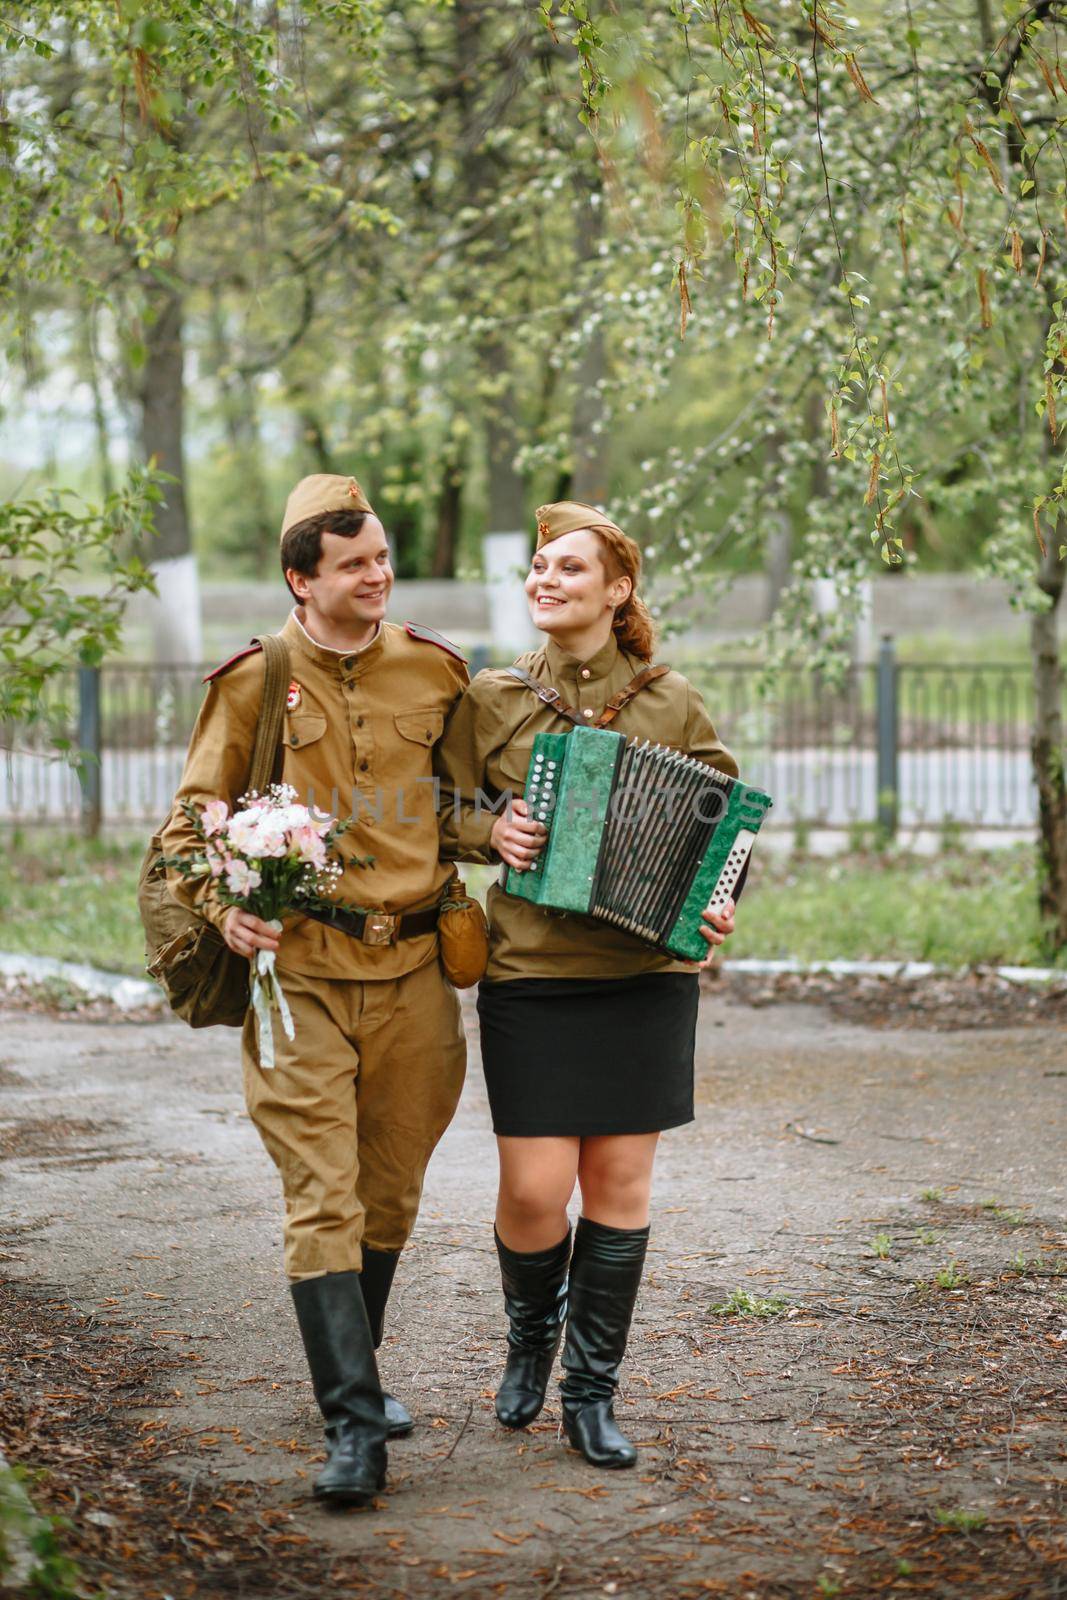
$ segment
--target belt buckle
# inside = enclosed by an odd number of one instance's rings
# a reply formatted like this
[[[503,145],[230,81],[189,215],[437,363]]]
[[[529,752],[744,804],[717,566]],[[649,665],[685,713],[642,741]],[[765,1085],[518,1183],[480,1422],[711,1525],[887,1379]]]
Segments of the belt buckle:
[[[377,946],[390,944],[395,940],[397,919],[396,915],[380,913],[366,915],[361,940],[368,945]]]

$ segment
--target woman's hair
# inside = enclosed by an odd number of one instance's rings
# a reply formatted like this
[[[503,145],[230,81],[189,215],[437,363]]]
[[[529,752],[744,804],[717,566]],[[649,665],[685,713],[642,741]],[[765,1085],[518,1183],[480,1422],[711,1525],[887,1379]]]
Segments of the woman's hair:
[[[612,627],[619,648],[646,661],[651,661],[655,652],[656,640],[655,626],[649,610],[637,592],[641,569],[641,552],[636,542],[621,532],[598,528],[592,530],[600,543],[609,580],[624,576],[630,577],[632,587],[629,597],[616,610]]]

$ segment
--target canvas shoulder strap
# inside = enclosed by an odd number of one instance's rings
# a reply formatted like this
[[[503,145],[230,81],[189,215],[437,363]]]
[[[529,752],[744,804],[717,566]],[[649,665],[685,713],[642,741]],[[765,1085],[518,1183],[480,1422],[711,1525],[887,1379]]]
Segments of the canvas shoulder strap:
[[[647,667],[635,676],[627,685],[608,701],[601,715],[592,722],[564,701],[556,690],[546,685],[522,668],[513,665],[506,669],[508,674],[528,688],[545,704],[576,726],[604,728],[608,726],[625,706],[644,688],[671,670],[665,665]]]
[[[247,787],[249,791],[264,792],[273,780],[281,737],[290,675],[289,649],[280,637],[268,634],[256,637],[263,650],[265,670],[263,691]]]

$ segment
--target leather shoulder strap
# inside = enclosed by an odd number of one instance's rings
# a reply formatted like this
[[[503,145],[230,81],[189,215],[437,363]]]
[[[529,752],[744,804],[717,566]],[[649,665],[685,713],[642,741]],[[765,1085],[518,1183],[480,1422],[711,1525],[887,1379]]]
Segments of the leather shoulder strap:
[[[534,692],[540,700],[576,726],[607,728],[622,709],[645,687],[671,671],[668,665],[648,666],[639,673],[621,690],[608,701],[599,717],[592,722],[562,700],[557,691],[544,684],[522,668],[513,665],[506,669],[509,675]]]
[[[512,665],[506,669],[507,673],[533,692],[540,701],[577,726],[585,726],[586,722],[576,710],[565,703],[557,691],[545,684],[517,665]]]
[[[264,792],[273,780],[282,731],[290,674],[290,659],[287,644],[277,635],[261,635],[254,641],[263,649],[265,670],[263,691],[247,785],[248,791]]]
[[[631,680],[627,685],[608,701],[595,726],[602,728],[609,726],[621,710],[643,689],[653,682],[667,674],[671,670],[668,665],[647,666]]]

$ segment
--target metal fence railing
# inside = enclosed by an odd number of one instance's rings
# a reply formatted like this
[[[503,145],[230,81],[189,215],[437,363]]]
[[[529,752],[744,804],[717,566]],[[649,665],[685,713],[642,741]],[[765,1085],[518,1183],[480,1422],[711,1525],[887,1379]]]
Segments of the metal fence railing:
[[[1025,830],[1035,825],[1037,801],[1029,761],[1032,679],[1026,664],[923,665],[897,662],[891,641],[884,642],[878,663],[853,668],[839,685],[797,673],[770,696],[761,694],[758,665],[709,660],[686,668],[702,690],[721,736],[738,757],[745,780],[765,786],[774,798],[773,824],[835,828],[878,822],[883,826]],[[49,753],[43,731],[6,730],[0,762],[0,822],[147,826],[165,815],[180,775],[187,742],[201,701],[204,667],[111,663],[55,682],[50,691],[54,727],[91,755],[81,774]]]

